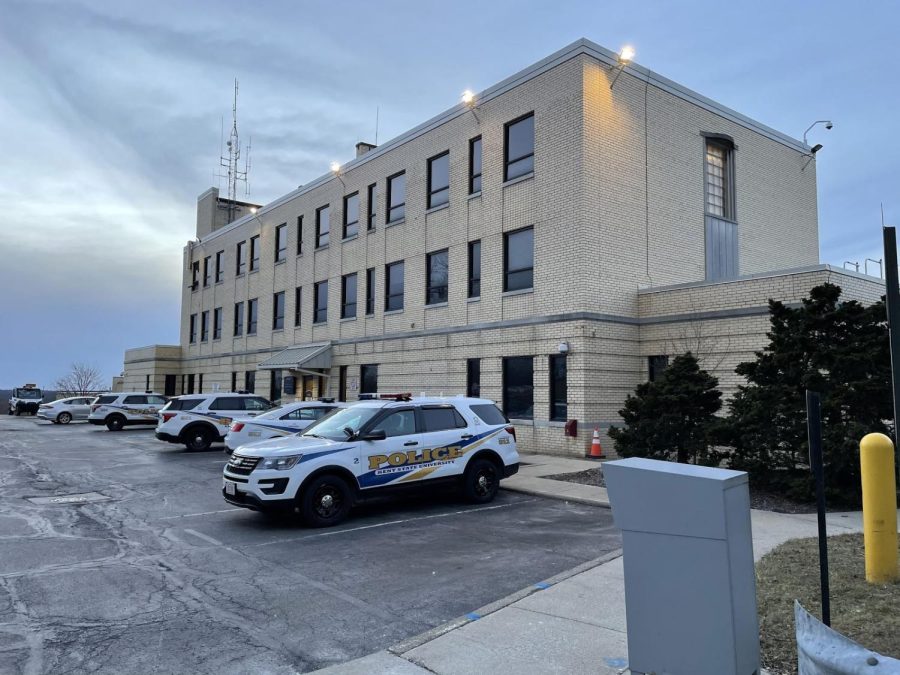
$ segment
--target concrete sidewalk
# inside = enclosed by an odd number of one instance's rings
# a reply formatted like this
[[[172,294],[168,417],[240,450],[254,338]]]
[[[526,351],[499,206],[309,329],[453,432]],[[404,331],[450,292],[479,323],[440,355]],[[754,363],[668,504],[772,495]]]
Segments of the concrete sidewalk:
[[[594,673],[602,675],[622,674],[628,670],[623,567],[619,551],[531,587],[451,622],[369,656],[316,672],[345,675],[394,674],[398,675],[434,673],[445,675],[477,673],[540,675],[551,673]],[[546,479],[541,476],[579,471],[597,466],[596,462],[535,455],[523,456],[527,463],[516,477],[504,481],[503,488],[608,507],[605,489]],[[788,539],[817,535],[816,514],[791,515],[752,510],[754,553],[756,559]],[[861,513],[833,513],[828,515],[829,535],[862,530]]]

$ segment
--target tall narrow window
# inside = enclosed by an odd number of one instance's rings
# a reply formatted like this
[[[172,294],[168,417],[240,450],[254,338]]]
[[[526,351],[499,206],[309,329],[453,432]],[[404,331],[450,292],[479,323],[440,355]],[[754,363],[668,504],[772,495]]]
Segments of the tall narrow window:
[[[239,276],[244,274],[246,270],[246,241],[242,242],[239,242],[236,247],[236,275]]]
[[[469,194],[475,194],[481,192],[482,188],[482,138],[479,136],[470,140],[469,147]]]
[[[360,393],[365,394],[373,394],[378,392],[378,368],[377,364],[365,364],[360,366]]]
[[[367,189],[367,207],[368,211],[367,222],[367,229],[370,230],[374,229],[376,225],[377,211],[377,184],[370,184]]]
[[[480,297],[481,293],[481,289],[480,285],[481,279],[481,241],[477,240],[469,243],[468,250],[468,298],[475,298]]]
[[[215,260],[215,283],[221,283],[224,279],[224,251],[220,251],[216,253]]]
[[[347,401],[347,374],[348,366],[344,365],[339,367],[338,401]]]
[[[428,191],[427,208],[433,208],[448,203],[449,199],[449,150],[428,160]]]
[[[196,343],[197,333],[197,314],[191,314],[189,318],[189,343]]]
[[[275,232],[275,261],[276,263],[284,261],[287,255],[287,224],[284,223],[276,227]]]
[[[533,249],[533,228],[527,228],[519,231],[509,233],[504,236],[504,291],[510,291],[528,289],[533,288],[533,266],[534,262]]]
[[[343,237],[344,239],[358,235],[359,207],[359,194],[357,192],[344,197],[343,222]]]
[[[506,124],[504,138],[504,180],[510,180],[534,172],[534,116],[532,112],[523,117]]]
[[[192,374],[188,374],[188,393],[191,394],[195,393],[195,374],[191,373]]]
[[[247,335],[254,335],[257,333],[258,315],[258,299],[249,299],[247,307]]]
[[[302,308],[302,287],[296,287],[295,292],[294,323],[295,327],[301,326]]]
[[[243,334],[244,312],[244,302],[236,302],[234,308],[233,336],[238,337]]]
[[[192,280],[191,289],[196,291],[199,286],[200,266],[200,261],[195,261],[191,263],[192,276]]]
[[[198,394],[203,393],[203,373],[199,373],[198,376],[198,383],[197,392]]]
[[[342,277],[341,302],[341,318],[355,318],[357,311],[357,273],[352,273]]]
[[[327,322],[328,288],[328,280],[316,283],[314,287],[314,324],[318,324]]]
[[[374,314],[375,308],[375,268],[369,268],[366,272],[366,307],[365,309],[366,315],[370,315]]]
[[[250,272],[257,271],[259,268],[260,256],[259,249],[259,234],[250,238]]]
[[[230,390],[232,393],[236,393],[237,389],[237,372],[233,371],[231,373],[231,386]]]
[[[222,338],[223,320],[223,309],[220,307],[214,309],[213,314],[213,339],[218,340]]]
[[[280,330],[284,328],[285,308],[285,292],[284,291],[273,294],[273,330]]]
[[[203,311],[201,314],[201,342],[205,342],[208,341],[209,335],[209,311]]]
[[[255,393],[255,371],[245,371],[245,379],[244,388],[246,392],[251,393]]]
[[[404,303],[404,262],[400,261],[395,263],[390,264],[385,267],[385,311],[393,311],[403,309]]]
[[[205,256],[203,263],[203,286],[208,287],[212,282],[212,275],[211,256]]]
[[[706,213],[723,219],[735,220],[734,205],[734,193],[732,159],[732,147],[728,142],[707,139],[706,146]]]
[[[282,397],[283,374],[281,370],[271,370],[269,400],[273,402],[279,401]]]
[[[533,419],[533,357],[504,357],[502,363],[503,411],[509,418],[526,419]]]
[[[390,223],[398,221],[405,217],[406,181],[405,172],[401,172],[388,178],[388,188],[387,197],[388,211],[385,222]]]
[[[466,395],[469,397],[480,398],[480,393],[481,365],[481,360],[477,358],[471,358],[466,360],[467,374]]]
[[[302,254],[303,250],[303,216],[301,215],[297,217],[297,255]]]
[[[567,363],[566,356],[562,354],[550,355],[549,362],[550,390],[550,420],[563,421],[567,419]]]
[[[329,204],[316,209],[316,248],[327,246],[329,244],[330,226],[330,209]]]
[[[651,382],[655,381],[662,373],[667,368],[669,360],[667,355],[656,355],[648,357],[648,380]]]
[[[428,254],[427,259],[426,304],[428,305],[442,303],[446,303],[448,299],[448,249]]]

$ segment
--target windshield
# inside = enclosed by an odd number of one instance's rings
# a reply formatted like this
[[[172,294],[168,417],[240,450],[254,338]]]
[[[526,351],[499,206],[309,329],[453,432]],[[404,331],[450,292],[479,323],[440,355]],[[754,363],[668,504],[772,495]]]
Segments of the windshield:
[[[351,406],[351,407],[338,410],[314,423],[301,434],[303,436],[320,437],[338,441],[346,441],[350,435],[343,429],[347,428],[355,433],[377,414],[381,411],[382,407],[362,406]]]
[[[30,389],[20,388],[15,391],[15,397],[23,399],[42,399],[42,393],[40,389]]]
[[[287,411],[287,406],[278,406],[264,413],[257,415],[255,419],[277,419],[283,414]]]

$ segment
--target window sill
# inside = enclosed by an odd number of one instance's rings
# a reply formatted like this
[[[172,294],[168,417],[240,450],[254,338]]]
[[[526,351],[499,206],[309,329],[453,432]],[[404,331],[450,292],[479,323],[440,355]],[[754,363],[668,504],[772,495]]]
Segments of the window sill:
[[[318,252],[329,249],[329,244],[324,244],[326,245],[319,246],[314,249],[314,252]]]
[[[275,333],[283,333],[285,329],[281,328],[273,328],[272,331],[273,335]]]
[[[481,298],[480,294],[479,296],[475,296],[468,298],[467,299],[467,303],[471,303],[480,302]]]
[[[277,266],[282,265],[286,263],[286,259],[283,259],[275,261],[274,265]]]
[[[254,337],[258,334],[255,332],[253,333],[249,333],[248,332],[247,337]]]
[[[405,223],[406,220],[405,217],[386,223],[385,228],[391,227]]]
[[[375,314],[376,313],[373,312],[365,314],[365,318],[369,319],[374,318],[375,318]]]
[[[401,314],[404,312],[404,308],[399,308],[401,309],[390,310],[386,310],[384,313],[385,317],[386,316]]]
[[[503,188],[534,178],[534,173],[533,171],[529,173],[506,181],[502,185]]]
[[[358,318],[354,316],[352,317],[345,317],[340,319],[340,323],[355,322]]]
[[[482,191],[479,190],[479,191],[472,193],[468,196],[468,200],[470,201],[474,199],[479,198],[482,196]]]
[[[359,234],[355,234],[342,238],[342,243],[352,241],[358,238]]]
[[[559,428],[563,428],[567,425],[565,420],[550,420],[546,423],[548,427]]]
[[[367,236],[369,234],[375,233],[377,229],[376,227],[370,227],[368,228],[367,228],[366,232]]]
[[[427,304],[425,306],[426,309],[445,308],[449,306],[449,302],[445,301],[444,302]]]
[[[502,293],[502,297],[510,297],[519,295],[530,294],[534,292],[533,286],[532,288],[520,289],[511,291],[507,291]]]
[[[427,215],[449,208],[449,201],[442,204],[432,207],[428,208],[425,213]]]
[[[245,276],[245,273],[238,273],[235,278],[238,279],[239,279]]]
[[[224,279],[222,280],[216,281],[214,285],[220,285],[224,284]]]
[[[314,322],[316,321],[314,321],[312,325],[314,327],[327,326],[327,320],[323,321]]]
[[[703,214],[707,217],[711,218],[732,224],[737,226],[738,222],[736,220],[728,217],[715,215],[707,212]]]
[[[254,270],[250,270],[249,275],[256,274],[259,272],[259,269],[252,269]]]

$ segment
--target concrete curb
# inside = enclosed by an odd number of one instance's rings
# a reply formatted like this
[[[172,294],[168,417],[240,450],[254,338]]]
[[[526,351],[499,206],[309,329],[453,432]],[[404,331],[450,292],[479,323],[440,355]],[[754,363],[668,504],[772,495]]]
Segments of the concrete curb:
[[[501,485],[501,489],[531,495],[577,503],[604,508],[611,508],[609,501],[600,498],[573,496],[564,495],[552,491],[539,488],[511,486]]]

